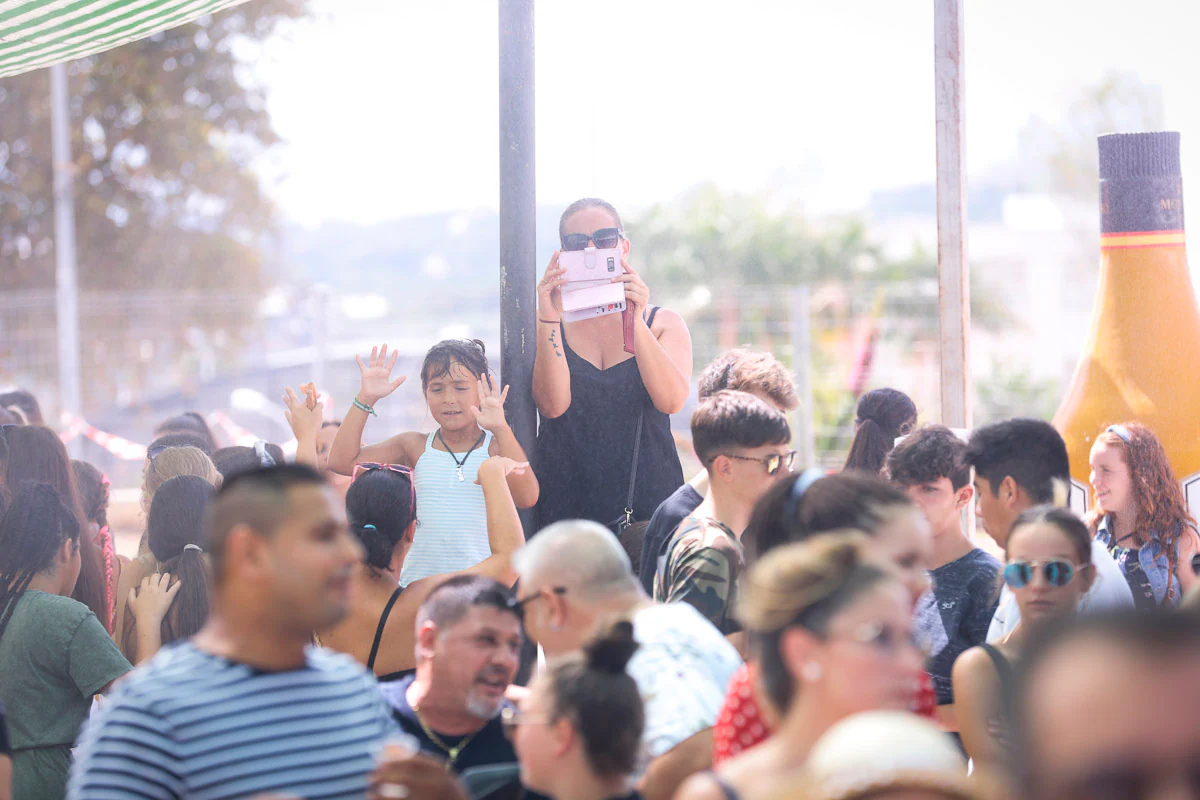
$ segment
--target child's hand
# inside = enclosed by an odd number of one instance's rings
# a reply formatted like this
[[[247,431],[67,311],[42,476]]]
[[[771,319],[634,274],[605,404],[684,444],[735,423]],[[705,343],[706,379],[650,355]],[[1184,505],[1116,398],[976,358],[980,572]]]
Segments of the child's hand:
[[[494,472],[499,474],[499,477],[506,478],[512,475],[524,475],[529,468],[529,462],[518,462],[510,458],[499,456],[492,456],[481,464],[475,484],[481,484],[485,474]]]
[[[383,343],[382,347],[373,347],[369,361],[365,364],[361,356],[355,355],[361,374],[361,385],[357,400],[369,406],[373,406],[380,400],[387,397],[406,381],[406,376],[401,376],[395,380],[391,380],[391,372],[395,365],[398,357],[398,351],[393,351],[389,360],[387,346]]]
[[[480,403],[479,407],[471,406],[471,411],[475,418],[477,424],[484,430],[494,433],[508,426],[503,407],[509,390],[507,386],[499,393],[490,375],[477,380]]]
[[[307,437],[315,437],[323,422],[324,403],[316,402],[310,407],[306,400],[302,400],[291,387],[287,387],[283,400],[286,407],[285,416],[296,439],[302,441]],[[311,395],[306,394],[307,399],[311,399]]]
[[[139,589],[131,588],[128,597],[129,606],[139,626],[154,628],[160,625],[181,587],[181,582],[177,581],[171,586],[171,575],[167,573],[150,575],[142,579]]]

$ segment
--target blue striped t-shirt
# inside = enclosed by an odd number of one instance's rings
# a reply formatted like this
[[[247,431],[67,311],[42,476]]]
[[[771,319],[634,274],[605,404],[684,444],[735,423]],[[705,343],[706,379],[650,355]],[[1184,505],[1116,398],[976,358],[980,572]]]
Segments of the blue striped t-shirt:
[[[314,648],[308,651],[305,668],[271,673],[205,653],[187,641],[163,650],[121,684],[81,732],[67,793],[74,800],[110,800],[131,798],[217,800],[251,797],[261,793],[280,793],[312,799],[363,798],[378,749],[397,729],[372,677],[349,657]]]

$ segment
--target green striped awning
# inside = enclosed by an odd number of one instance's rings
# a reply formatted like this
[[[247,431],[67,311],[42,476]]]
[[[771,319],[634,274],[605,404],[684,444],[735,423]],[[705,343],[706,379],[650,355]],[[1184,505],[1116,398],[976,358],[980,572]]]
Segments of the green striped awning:
[[[0,0],[0,78],[99,53],[191,21],[197,18],[242,3],[246,0]]]

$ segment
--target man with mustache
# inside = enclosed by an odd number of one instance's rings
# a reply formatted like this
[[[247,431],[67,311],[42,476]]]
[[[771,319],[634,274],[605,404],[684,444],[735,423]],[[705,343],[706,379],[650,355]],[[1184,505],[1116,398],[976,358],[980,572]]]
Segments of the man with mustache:
[[[419,739],[422,751],[445,762],[447,769],[470,780],[470,772],[479,768],[512,765],[510,780],[516,782],[516,755],[503,730],[500,713],[508,704],[504,695],[518,668],[522,639],[522,619],[510,590],[490,579],[466,574],[447,579],[428,596],[417,615],[416,674],[397,682],[381,685],[381,690],[402,730]]]
[[[210,615],[204,628],[191,639],[164,649],[121,684],[81,733],[68,790],[68,798],[204,797],[216,800],[272,795],[332,798],[363,798],[370,783],[378,784],[375,755],[397,730],[371,676],[349,657],[309,646],[313,630],[332,626],[347,612],[351,572],[362,560],[362,548],[348,530],[342,503],[317,472],[297,464],[244,471],[224,483],[207,512],[208,552],[213,572]]]

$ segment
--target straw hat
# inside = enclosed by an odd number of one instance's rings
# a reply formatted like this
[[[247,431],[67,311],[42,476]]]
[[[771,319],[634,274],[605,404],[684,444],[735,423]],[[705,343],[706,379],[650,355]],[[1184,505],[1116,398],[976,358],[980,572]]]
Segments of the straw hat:
[[[774,797],[802,797],[815,800],[855,800],[890,790],[919,790],[951,800],[981,800],[981,788],[968,780],[966,761],[949,736],[932,723],[907,712],[893,711],[871,711],[849,717],[829,729],[813,747],[803,772]]]

